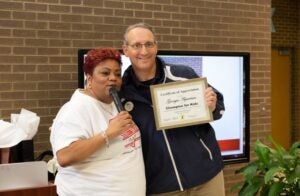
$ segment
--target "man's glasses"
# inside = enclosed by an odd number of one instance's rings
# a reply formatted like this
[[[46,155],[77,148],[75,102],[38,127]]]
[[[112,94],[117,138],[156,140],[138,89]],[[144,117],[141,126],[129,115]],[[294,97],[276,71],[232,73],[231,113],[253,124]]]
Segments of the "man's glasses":
[[[144,45],[146,49],[151,49],[155,47],[156,43],[157,42],[147,42],[143,44],[139,43],[136,43],[131,45],[127,45],[130,46],[132,49],[137,50],[141,50],[143,47]]]

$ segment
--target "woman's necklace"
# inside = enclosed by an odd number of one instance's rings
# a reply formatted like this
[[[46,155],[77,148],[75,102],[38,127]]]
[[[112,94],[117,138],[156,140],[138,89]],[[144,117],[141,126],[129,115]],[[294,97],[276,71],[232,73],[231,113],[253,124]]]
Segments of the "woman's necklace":
[[[106,104],[99,101],[99,104],[102,109],[107,113],[112,116],[114,115],[113,105],[111,104]]]
[[[84,94],[88,95],[88,96],[93,98],[93,99],[97,100],[98,104],[101,108],[103,111],[112,116],[114,116],[114,109],[112,104],[107,104],[101,101],[94,97],[92,93],[90,92],[88,91],[90,90],[84,90]]]

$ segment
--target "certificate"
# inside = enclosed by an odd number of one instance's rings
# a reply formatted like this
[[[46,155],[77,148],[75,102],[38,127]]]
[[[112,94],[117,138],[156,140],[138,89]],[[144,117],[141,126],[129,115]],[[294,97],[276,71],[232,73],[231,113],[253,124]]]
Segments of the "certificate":
[[[207,104],[206,103],[204,94],[207,87],[207,78],[197,78],[183,81],[166,83],[164,84],[151,85],[150,88],[156,126],[157,130],[167,129],[193,125],[198,124],[206,123],[212,121],[212,113]]]

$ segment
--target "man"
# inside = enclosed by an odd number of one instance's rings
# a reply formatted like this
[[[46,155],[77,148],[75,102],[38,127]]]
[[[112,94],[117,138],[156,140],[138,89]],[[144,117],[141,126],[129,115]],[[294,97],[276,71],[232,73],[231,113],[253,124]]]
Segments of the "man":
[[[155,34],[151,27],[143,23],[139,23],[128,27],[124,35],[123,53],[130,58],[132,65],[124,72],[122,89],[123,101],[126,110],[130,112],[134,120],[140,129],[142,136],[142,143],[146,174],[147,186],[147,195],[166,196],[171,195],[182,196],[186,195],[195,196],[205,195],[206,196],[225,195],[224,191],[223,164],[221,154],[216,139],[214,131],[210,124],[205,124],[171,129],[160,131],[156,130],[150,91],[150,85],[170,82],[189,79],[198,77],[193,69],[185,66],[167,65],[157,56],[158,47]],[[224,110],[223,97],[219,92],[211,87],[208,87],[205,92],[205,98],[209,107],[213,112],[213,116],[215,120],[220,119]]]

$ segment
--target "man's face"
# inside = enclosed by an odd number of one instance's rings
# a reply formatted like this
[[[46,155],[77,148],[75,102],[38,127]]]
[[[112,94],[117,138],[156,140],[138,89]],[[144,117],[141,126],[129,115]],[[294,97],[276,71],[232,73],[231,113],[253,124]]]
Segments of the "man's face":
[[[156,64],[155,60],[157,52],[157,45],[156,41],[152,32],[147,29],[138,27],[139,28],[135,28],[128,32],[127,37],[127,44],[123,46],[123,51],[126,56],[130,58],[132,64],[136,72],[137,71],[146,71],[155,69]]]

